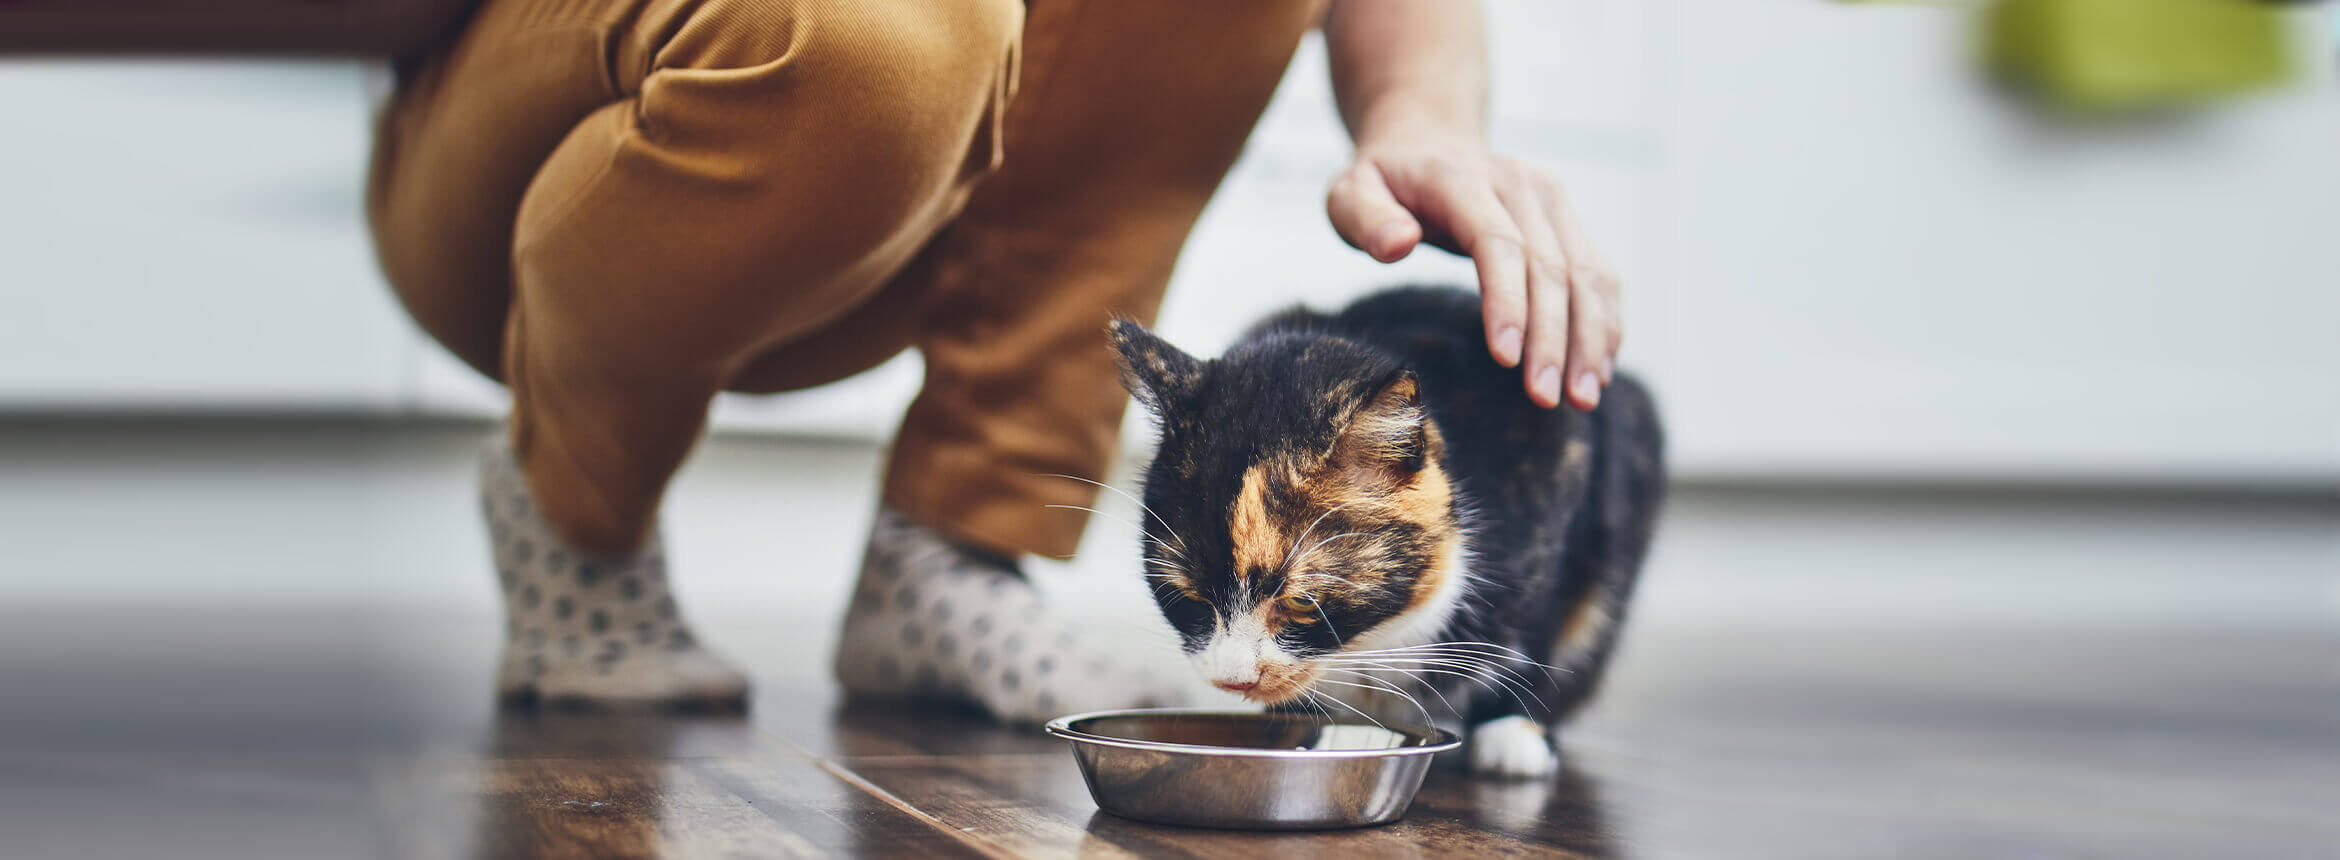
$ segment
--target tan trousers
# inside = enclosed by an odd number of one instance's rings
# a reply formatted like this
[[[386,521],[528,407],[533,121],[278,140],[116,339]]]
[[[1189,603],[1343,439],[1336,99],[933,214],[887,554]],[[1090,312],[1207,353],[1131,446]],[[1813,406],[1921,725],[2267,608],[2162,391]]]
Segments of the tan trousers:
[[[1319,0],[552,0],[488,0],[451,45],[408,65],[381,127],[368,202],[383,268],[409,311],[436,340],[513,391],[513,443],[549,520],[582,547],[620,551],[643,540],[666,484],[702,431],[711,398],[720,391],[781,392],[840,380],[913,346],[923,353],[927,377],[891,451],[884,497],[910,517],[992,551],[1070,555],[1086,519],[1048,504],[1092,504],[1095,489],[1050,474],[1102,477],[1125,403],[1102,331],[1111,315],[1152,319],[1182,243],[1270,97]]]

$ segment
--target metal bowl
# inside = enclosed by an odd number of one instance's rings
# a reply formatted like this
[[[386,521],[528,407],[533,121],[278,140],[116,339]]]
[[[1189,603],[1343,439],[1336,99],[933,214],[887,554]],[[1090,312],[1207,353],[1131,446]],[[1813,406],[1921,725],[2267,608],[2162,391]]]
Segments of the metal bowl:
[[[1311,716],[1187,710],[1127,710],[1065,716],[1046,724],[1048,733],[1070,741],[1093,798],[1101,809],[1123,817],[1185,826],[1257,830],[1300,830],[1346,828],[1388,823],[1400,817],[1412,801],[1435,754],[1456,748],[1461,742],[1451,731],[1410,726],[1341,723]]]

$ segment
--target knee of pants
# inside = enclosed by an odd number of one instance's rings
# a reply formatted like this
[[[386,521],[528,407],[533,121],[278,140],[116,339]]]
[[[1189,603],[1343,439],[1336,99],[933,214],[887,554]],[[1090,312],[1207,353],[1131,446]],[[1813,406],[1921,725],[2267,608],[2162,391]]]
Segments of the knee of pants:
[[[645,51],[633,64],[641,72],[675,69],[751,69],[791,60],[824,57],[843,64],[859,64],[872,74],[891,77],[890,85],[914,83],[915,69],[968,64],[985,69],[1000,59],[1005,48],[1019,41],[1026,0],[676,0],[652,0],[653,6],[665,6],[670,17],[645,28],[668,31],[663,38],[636,44],[632,49]]]
[[[864,181],[874,185],[925,186],[989,168],[998,152],[997,123],[1013,90],[1023,17],[1023,0],[710,0],[697,6],[679,30],[647,59],[641,90],[640,123],[652,135],[707,123],[704,115],[682,116],[702,108],[723,111],[725,129],[746,133],[728,144],[764,144],[777,159],[795,163],[805,154],[786,148],[802,135],[871,165]]]
[[[800,0],[715,0],[696,6],[688,21],[659,48],[634,100],[605,109],[540,174],[521,215],[517,249],[524,293],[592,315],[627,313],[613,325],[688,331],[699,345],[722,350],[759,348],[821,326],[868,298],[963,203],[966,192],[997,158],[997,121],[1004,108],[1020,32],[1021,4],[1013,0]]]
[[[738,78],[737,95],[770,101],[740,106],[774,112],[815,112],[837,142],[880,149],[953,147],[989,136],[971,120],[992,118],[1012,93],[1023,18],[1023,0],[710,0],[652,59],[646,89],[661,77],[677,80]]]

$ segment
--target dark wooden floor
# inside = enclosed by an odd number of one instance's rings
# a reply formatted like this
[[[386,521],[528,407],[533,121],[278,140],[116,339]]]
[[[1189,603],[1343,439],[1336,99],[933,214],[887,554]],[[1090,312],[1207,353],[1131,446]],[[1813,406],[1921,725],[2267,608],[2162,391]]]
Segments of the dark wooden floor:
[[[1993,630],[1678,631],[1636,639],[1608,696],[1567,736],[1567,770],[1545,783],[1489,783],[1440,769],[1401,824],[1344,833],[1274,835],[1182,830],[1098,814],[1059,743],[942,709],[840,703],[817,678],[822,648],[811,625],[772,625],[768,640],[734,643],[796,670],[766,682],[747,718],[497,714],[484,697],[486,621],[324,613],[183,617],[160,610],[0,613],[8,698],[0,713],[0,826],[11,857],[193,857],[1380,856],[1521,855],[1615,857],[2340,857],[2340,636],[2327,631]]]
[[[1439,771],[1403,823],[1365,832],[1279,836],[1174,830],[1098,816],[1057,744],[944,712],[843,706],[824,677],[836,611],[845,601],[882,460],[876,449],[716,438],[700,453],[672,501],[686,597],[704,636],[749,669],[760,685],[752,715],[730,720],[497,715],[486,696],[498,623],[468,486],[480,428],[123,425],[0,426],[0,858],[369,858],[901,856],[1443,856],[1465,852],[1663,858],[2340,858],[2340,498],[2114,492],[2064,494],[1751,487],[1678,488],[1608,689],[1566,736],[1567,772],[1546,783],[1496,784]],[[1054,582],[1061,598],[1087,584],[1121,583],[1131,618],[1152,618],[1119,552],[1135,543],[1109,516],[1093,526],[1092,553]]]
[[[399,822],[397,853],[409,856],[788,856],[859,854],[894,856],[1238,856],[1261,852],[1292,856],[1543,852],[1609,855],[1606,829],[1594,818],[1590,784],[1578,773],[1552,785],[1509,789],[1533,795],[1534,809],[1518,810],[1485,803],[1489,793],[1457,775],[1443,775],[1424,792],[1408,820],[1393,826],[1330,834],[1280,835],[1185,830],[1126,821],[1096,812],[1062,748],[1045,739],[902,710],[854,707],[839,710],[803,744],[740,722],[523,716],[500,719],[490,752],[481,759],[414,760],[390,765],[392,784],[414,788],[427,802]]]

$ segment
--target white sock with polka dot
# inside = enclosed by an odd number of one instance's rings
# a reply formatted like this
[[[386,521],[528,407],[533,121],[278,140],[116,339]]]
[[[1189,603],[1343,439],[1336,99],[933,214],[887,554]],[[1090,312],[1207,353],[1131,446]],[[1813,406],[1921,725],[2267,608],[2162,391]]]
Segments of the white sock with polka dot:
[[[507,637],[496,681],[498,693],[509,701],[630,706],[691,706],[729,709],[745,706],[746,678],[703,647],[682,618],[669,587],[662,539],[655,536],[640,551],[625,555],[586,553],[568,547],[542,518],[508,444],[500,436],[489,443],[481,459],[481,493],[507,616]]]
[[[855,595],[848,610],[835,661],[836,676],[850,693],[886,696],[924,696],[970,700],[1006,723],[1034,723],[1071,713],[1169,703],[1177,688],[1115,653],[1116,644],[1091,640],[1054,612],[1037,589],[1007,562],[970,552],[888,508],[879,509]]]

